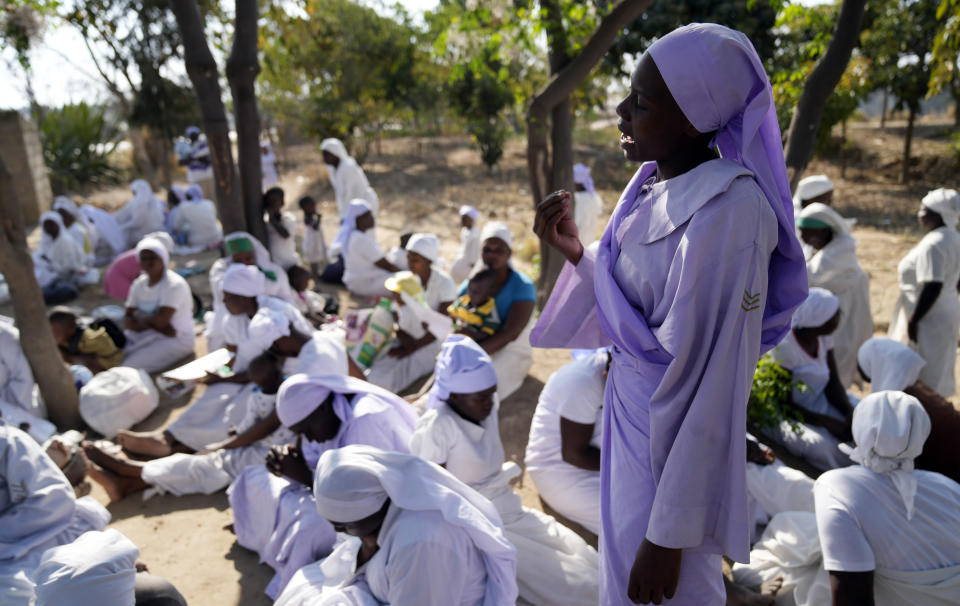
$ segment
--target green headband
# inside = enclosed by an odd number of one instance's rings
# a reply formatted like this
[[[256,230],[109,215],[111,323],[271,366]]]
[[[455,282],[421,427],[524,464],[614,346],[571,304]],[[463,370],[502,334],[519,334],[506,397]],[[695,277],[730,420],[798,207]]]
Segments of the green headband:
[[[820,220],[808,217],[798,217],[796,223],[798,228],[821,229],[829,229],[832,231],[833,229],[830,225]]]
[[[241,252],[253,252],[254,250],[252,243],[248,237],[239,237],[225,241],[225,247],[228,254],[233,254]]]

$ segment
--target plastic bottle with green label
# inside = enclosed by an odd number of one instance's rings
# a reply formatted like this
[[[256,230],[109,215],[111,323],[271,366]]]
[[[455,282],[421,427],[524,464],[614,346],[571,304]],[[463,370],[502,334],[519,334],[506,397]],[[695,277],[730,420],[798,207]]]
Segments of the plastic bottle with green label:
[[[364,369],[369,368],[380,349],[391,339],[393,331],[394,319],[391,309],[391,300],[386,298],[381,298],[371,314],[368,323],[363,339],[358,346],[356,357],[357,364]]]

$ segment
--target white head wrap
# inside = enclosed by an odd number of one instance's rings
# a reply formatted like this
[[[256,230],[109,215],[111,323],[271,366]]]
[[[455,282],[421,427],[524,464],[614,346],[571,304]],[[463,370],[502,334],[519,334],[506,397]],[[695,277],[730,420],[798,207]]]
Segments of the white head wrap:
[[[203,200],[203,189],[199,185],[195,184],[191,184],[186,188],[185,192],[185,196],[188,201],[194,202],[198,202]]]
[[[357,198],[351,201],[346,215],[343,220],[339,230],[330,248],[329,254],[332,259],[341,254],[348,242],[351,234],[356,230],[356,219],[366,213],[373,211],[370,203],[363,199]]]
[[[158,231],[156,232],[151,232],[145,235],[144,238],[150,238],[159,241],[164,245],[168,252],[172,254],[174,247],[174,243],[170,234],[164,231]]]
[[[941,188],[928,192],[920,203],[925,207],[939,214],[948,228],[955,229],[960,221],[960,194],[954,189]]]
[[[828,290],[818,287],[811,287],[807,298],[795,312],[792,318],[792,326],[796,328],[810,328],[822,326],[835,315],[839,309],[839,299]]]
[[[169,189],[173,192],[180,202],[186,201],[186,191],[184,187],[177,184],[172,184]]]
[[[813,175],[800,180],[795,193],[795,201],[800,202],[814,198],[834,190],[834,185],[830,179],[825,175]]]
[[[352,159],[352,158],[347,151],[342,141],[336,138],[328,138],[321,141],[321,151],[326,151],[338,157],[342,161]]]
[[[352,408],[346,394],[373,395],[402,412],[410,421],[412,427],[415,422],[416,414],[412,406],[397,395],[371,383],[341,374],[294,374],[285,380],[278,391],[276,403],[277,414],[282,424],[288,428],[302,421],[319,408],[331,393],[337,394],[333,403],[334,414],[344,422],[352,418]]]
[[[152,188],[146,180],[140,179],[136,179],[131,184],[131,189],[134,194],[135,198],[148,198],[152,199],[154,197]]]
[[[582,163],[576,163],[573,168],[574,182],[583,185],[585,190],[591,193],[595,193],[595,187],[591,175],[591,169]]]
[[[516,550],[506,537],[499,515],[492,503],[442,468],[416,456],[384,451],[371,446],[353,445],[324,451],[317,466],[314,483],[314,497],[320,515],[329,520],[346,523],[361,520],[379,511],[389,497],[393,506],[411,511],[437,511],[444,521],[464,531],[482,555],[487,575],[483,606],[498,606],[515,603],[518,595],[516,580]]]
[[[439,257],[440,242],[436,235],[428,233],[415,233],[410,237],[405,248],[408,251],[416,253],[422,256],[432,262],[436,262]]]
[[[192,135],[193,134],[201,134],[201,130],[198,127],[194,126],[188,126],[185,131],[185,135],[188,137]]]
[[[223,292],[246,297],[254,297],[264,294],[265,284],[265,277],[258,267],[235,263],[233,263],[228,268],[224,275],[222,288]]]
[[[52,208],[54,211],[63,210],[69,213],[75,218],[79,218],[79,209],[76,203],[66,196],[57,196],[54,200]]]
[[[928,415],[916,398],[899,391],[883,391],[872,393],[859,402],[853,412],[852,431],[856,447],[852,448],[842,443],[839,448],[859,464],[875,472],[889,477],[903,499],[908,519],[912,518],[917,487],[917,481],[913,474],[915,458],[921,454],[923,446],[931,430],[931,423]]]
[[[451,393],[473,394],[497,386],[497,377],[491,358],[475,341],[463,335],[451,335],[444,342],[438,355],[435,367],[435,381],[429,393],[427,409],[435,408],[448,399]]]
[[[143,251],[150,251],[156,254],[162,261],[165,269],[169,267],[169,252],[163,242],[158,239],[150,237],[145,237],[139,241],[136,247],[138,260]]]
[[[261,305],[250,321],[247,331],[248,342],[246,344],[262,352],[268,350],[277,339],[291,334],[290,321],[283,312]]]
[[[801,210],[798,216],[798,224],[804,219],[813,219],[825,223],[836,234],[850,234],[850,227],[848,221],[845,219],[829,206],[821,203],[812,203]]]
[[[474,220],[476,220],[479,215],[479,211],[474,207],[467,205],[462,205],[459,210],[459,216],[467,216]]]
[[[40,251],[46,252],[55,242],[60,240],[62,236],[66,235],[66,229],[64,225],[62,217],[58,212],[52,211],[47,211],[41,214],[38,221],[41,228],[41,238],[39,248]],[[47,221],[53,221],[58,227],[58,234],[56,238],[51,237],[43,228],[43,224]],[[75,242],[71,236],[70,241]]]
[[[508,248],[512,248],[512,235],[509,226],[502,222],[494,221],[485,224],[481,233],[481,242],[491,238],[496,238],[505,242]]]
[[[61,606],[65,604],[107,604],[119,606],[134,606],[134,589],[136,582],[135,564],[140,552],[131,541],[114,528],[103,531],[92,531],[84,533],[73,542],[48,549],[43,553],[41,561],[32,576],[35,586],[36,606]]]
[[[868,376],[870,380],[872,392],[891,390],[902,390],[916,382],[923,367],[926,363],[924,359],[907,345],[887,337],[871,337],[859,348],[857,358],[859,365]]]

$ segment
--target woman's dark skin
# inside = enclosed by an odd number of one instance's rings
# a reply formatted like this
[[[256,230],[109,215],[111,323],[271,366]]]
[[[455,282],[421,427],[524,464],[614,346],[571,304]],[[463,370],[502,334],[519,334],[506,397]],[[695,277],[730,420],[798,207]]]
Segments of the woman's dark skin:
[[[267,191],[264,195],[265,201],[264,205],[268,215],[270,224],[282,238],[289,238],[292,234],[282,225],[282,216],[281,211],[284,204],[284,195],[283,190],[275,187]]]
[[[224,307],[233,315],[245,315],[251,319],[259,309],[256,297],[247,297],[224,291],[223,296]],[[209,371],[201,382],[208,385],[220,383],[232,383],[245,384],[251,380],[248,371],[244,371],[225,377]],[[235,354],[237,350],[236,345],[227,344],[225,349]],[[236,360],[235,356],[225,365],[231,368]]]
[[[495,385],[487,389],[473,393],[451,393],[447,400],[448,406],[459,416],[465,420],[476,425],[481,425],[490,415],[494,406],[494,396],[498,387]]]
[[[908,336],[911,341],[916,342],[918,338],[918,327],[920,322],[933,306],[942,291],[943,282],[925,282],[919,285],[920,290],[916,307],[908,323]],[[919,221],[925,232],[929,232],[945,225],[940,214],[922,206],[918,216]]]
[[[830,377],[824,392],[830,404],[838,411],[844,415],[845,420],[840,420],[828,415],[817,414],[795,406],[791,401],[790,405],[797,409],[802,415],[804,422],[823,427],[840,440],[845,442],[852,440],[851,427],[851,420],[853,412],[853,407],[839,378],[832,349],[827,355],[827,362],[830,372]],[[839,310],[829,321],[818,327],[800,328],[794,328],[793,331],[798,343],[812,358],[818,356],[819,338],[834,333],[839,324],[841,312]]]
[[[812,247],[817,251],[821,250],[832,241],[833,235],[833,231],[828,228],[800,228],[800,235],[803,242]]]
[[[48,219],[43,222],[42,228],[44,232],[52,238],[55,239],[57,238],[60,232],[60,228],[58,224],[53,220]]]
[[[269,471],[280,477],[285,477],[309,488],[313,487],[313,473],[307,465],[302,452],[301,444],[304,437],[314,442],[323,442],[334,438],[340,430],[342,422],[333,409],[333,401],[335,394],[331,393],[321,405],[303,420],[288,428],[299,435],[294,446],[274,446],[266,457],[265,463]]]
[[[176,310],[172,307],[163,306],[159,308],[154,312],[150,314],[143,313],[136,308],[128,307],[124,319],[124,329],[140,332],[151,329],[169,337],[175,336],[176,332],[171,323],[171,319]],[[166,270],[162,259],[155,253],[149,250],[144,250],[139,255],[141,270],[147,275],[150,286],[154,286],[164,277]]]
[[[500,330],[486,338],[479,344],[488,355],[492,355],[520,336],[529,321],[534,309],[535,301],[517,301],[512,304],[508,313],[502,321]],[[497,281],[493,293],[499,293],[510,277],[512,271],[508,263],[513,252],[502,239],[493,237],[482,241],[481,258],[485,266],[497,273]]]
[[[392,501],[388,498],[380,510],[370,516],[354,522],[345,522],[329,521],[336,532],[341,532],[361,539],[361,547],[357,557],[357,564],[358,568],[371,559],[379,549],[377,538]]]
[[[64,224],[64,227],[69,229],[75,221],[74,216],[70,214],[70,213],[63,209],[58,209],[57,212],[61,217]]]
[[[835,191],[831,190],[821,195],[804,200],[801,201],[801,208],[804,208],[814,203],[821,203],[831,207]]]
[[[340,163],[340,158],[329,151],[323,150],[322,153],[323,162],[333,167],[337,169]]]
[[[657,180],[666,180],[685,173],[718,156],[708,147],[714,133],[700,133],[683,114],[669,90],[652,58],[645,53],[632,74],[630,93],[617,107],[622,148],[626,158],[633,162],[657,161]],[[660,604],[663,598],[672,598],[677,588],[681,566],[682,550],[659,546],[645,539],[638,549],[630,574],[626,595],[634,602]],[[533,230],[539,238],[563,254],[570,263],[576,265],[582,257],[584,248],[573,220],[571,193],[561,190],[550,195],[538,204]]]
[[[356,229],[359,231],[364,232],[375,227],[375,221],[372,212],[368,211],[356,217]],[[391,272],[397,272],[402,270],[384,258],[379,258],[374,264],[376,266]]]
[[[832,596],[832,606],[874,606],[873,580],[874,571],[855,572],[828,571],[830,576]]]

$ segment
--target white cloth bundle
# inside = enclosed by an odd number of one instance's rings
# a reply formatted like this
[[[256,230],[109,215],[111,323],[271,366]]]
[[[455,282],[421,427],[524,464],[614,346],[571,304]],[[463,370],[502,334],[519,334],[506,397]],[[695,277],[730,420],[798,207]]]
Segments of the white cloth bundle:
[[[146,371],[130,367],[120,366],[99,373],[79,391],[79,412],[86,424],[108,438],[113,438],[120,429],[128,429],[146,418],[157,408],[159,398],[157,390]]]

